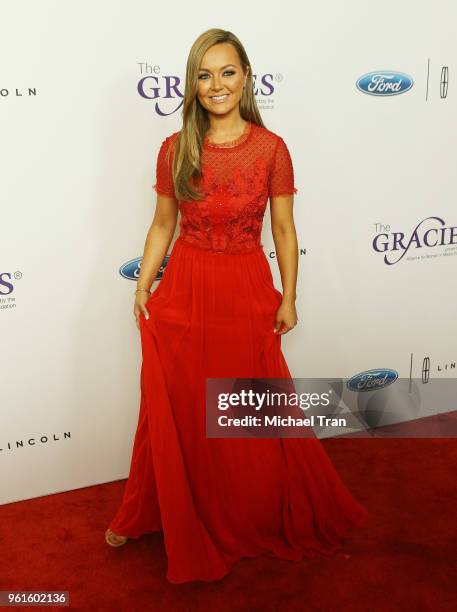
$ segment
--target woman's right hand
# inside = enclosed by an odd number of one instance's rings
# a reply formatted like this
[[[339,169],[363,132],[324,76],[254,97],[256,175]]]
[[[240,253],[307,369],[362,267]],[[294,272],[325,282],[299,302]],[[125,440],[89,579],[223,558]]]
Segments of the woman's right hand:
[[[147,303],[150,297],[149,293],[145,291],[140,291],[136,293],[134,307],[134,314],[136,321],[136,326],[140,331],[140,317],[142,313],[147,320],[149,317],[149,312],[146,307],[146,303]]]

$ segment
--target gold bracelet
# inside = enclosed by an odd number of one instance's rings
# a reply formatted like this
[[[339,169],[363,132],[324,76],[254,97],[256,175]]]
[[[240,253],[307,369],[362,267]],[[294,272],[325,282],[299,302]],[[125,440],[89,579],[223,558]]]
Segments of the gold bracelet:
[[[147,289],[136,289],[134,293],[135,294],[140,291],[145,291],[149,293],[150,295],[151,293],[151,291]]]

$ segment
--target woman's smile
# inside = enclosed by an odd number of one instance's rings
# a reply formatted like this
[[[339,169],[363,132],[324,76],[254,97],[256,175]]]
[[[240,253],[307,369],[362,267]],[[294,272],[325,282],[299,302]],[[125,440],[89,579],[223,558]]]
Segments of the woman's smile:
[[[224,95],[220,95],[210,96],[211,101],[215,103],[222,103],[226,101],[229,96],[229,94],[222,94]]]

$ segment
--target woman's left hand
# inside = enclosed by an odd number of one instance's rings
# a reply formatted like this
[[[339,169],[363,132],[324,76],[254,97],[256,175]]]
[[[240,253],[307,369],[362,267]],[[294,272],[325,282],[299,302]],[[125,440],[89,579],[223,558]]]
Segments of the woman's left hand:
[[[292,329],[296,326],[298,321],[296,309],[295,304],[295,300],[283,298],[282,302],[276,314],[276,319],[274,328],[274,332],[278,335],[282,335],[286,333]]]

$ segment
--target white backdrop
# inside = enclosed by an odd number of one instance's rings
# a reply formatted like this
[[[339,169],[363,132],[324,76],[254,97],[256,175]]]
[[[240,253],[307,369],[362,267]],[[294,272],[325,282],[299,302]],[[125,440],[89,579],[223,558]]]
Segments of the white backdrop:
[[[426,217],[437,216],[449,228],[457,225],[455,194],[456,122],[453,62],[456,56],[456,6],[450,2],[362,2],[231,2],[229,6],[208,1],[169,6],[140,0],[125,2],[28,0],[2,4],[1,67],[0,79],[2,228],[0,246],[1,419],[0,442],[0,504],[127,477],[138,409],[141,347],[132,312],[135,283],[118,273],[124,263],[140,257],[155,205],[155,159],[163,138],[180,128],[186,57],[195,37],[212,26],[231,30],[244,42],[256,76],[256,96],[266,126],[284,138],[292,154],[296,178],[295,214],[301,252],[298,294],[299,327],[283,338],[283,349],[294,377],[348,377],[370,368],[389,367],[407,378],[413,356],[413,376],[420,376],[423,357],[430,357],[431,377],[455,376],[457,246],[411,247],[400,261],[388,266],[372,244],[382,225],[389,226],[387,233],[403,232],[405,245],[414,230]],[[396,95],[371,95],[355,86],[360,76],[380,70],[388,81],[393,70],[403,73],[402,84],[412,78],[412,88]],[[276,286],[280,286],[267,212],[262,240],[272,265]],[[442,226],[440,221],[430,220],[419,229]],[[139,84],[146,75],[144,90],[148,96],[140,95]],[[393,262],[402,250],[387,252]],[[447,244],[457,241],[448,229]]]

